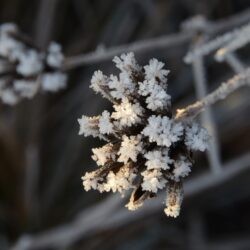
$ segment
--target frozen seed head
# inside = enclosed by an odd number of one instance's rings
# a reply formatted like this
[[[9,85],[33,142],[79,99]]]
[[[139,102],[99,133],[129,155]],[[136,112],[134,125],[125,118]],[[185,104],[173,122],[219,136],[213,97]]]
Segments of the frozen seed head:
[[[165,84],[167,81],[167,75],[168,75],[170,71],[165,69],[163,69],[164,65],[165,64],[161,62],[154,58],[150,60],[148,65],[144,66],[145,74],[145,79],[148,80],[155,80],[161,83],[161,84]]]
[[[64,58],[64,56],[62,52],[62,46],[55,42],[51,42],[48,48],[48,55],[46,59],[48,65],[55,68],[60,68],[62,65]]]
[[[79,135],[84,135],[86,137],[92,135],[90,136],[97,137],[99,134],[99,128],[98,126],[99,122],[99,118],[98,116],[94,117],[88,117],[83,115],[79,120],[78,118],[78,122],[80,126]]]
[[[134,162],[136,162],[138,154],[143,152],[143,146],[141,140],[141,135],[126,137],[128,136],[124,135],[122,136],[122,140],[120,148],[118,152],[119,157],[118,160],[120,162],[126,163],[130,160]]]
[[[182,156],[181,155],[180,159],[179,159],[174,162],[173,179],[177,182],[178,182],[183,178],[187,176],[188,176],[191,171],[192,164],[186,157]]]
[[[161,169],[166,170],[170,168],[170,164],[174,163],[173,162],[173,160],[169,158],[169,154],[168,149],[164,149],[162,150],[158,150],[148,151],[144,156],[147,160],[145,164],[146,165],[148,170],[155,169]]]
[[[30,80],[15,80],[13,84],[14,90],[19,96],[30,99],[36,94],[39,88],[39,86],[38,81]]]
[[[204,151],[207,149],[208,149],[208,142],[210,137],[206,129],[202,128],[200,125],[196,123],[192,123],[189,127],[188,125],[186,129],[185,139],[185,143],[191,150],[195,150]]]
[[[50,92],[57,92],[62,89],[66,88],[67,84],[67,75],[63,73],[59,72],[54,72],[56,73],[47,73],[42,75],[41,80],[41,86],[42,90]]]
[[[146,170],[141,173],[142,177],[143,175],[142,190],[147,191],[149,191],[155,193],[160,189],[162,189],[165,187],[167,180],[163,177],[162,172],[158,169],[153,169],[149,170]]]
[[[182,180],[190,174],[192,166],[191,154],[193,150],[205,150],[208,137],[205,129],[191,123],[178,122],[172,117],[171,98],[167,91],[167,76],[169,71],[163,68],[164,64],[156,59],[151,59],[148,65],[142,67],[136,62],[133,52],[114,58],[115,66],[122,72],[117,76],[113,75],[107,76],[100,71],[96,71],[91,80],[91,88],[113,103],[113,112],[104,111],[100,116],[89,117],[83,116],[78,121],[80,125],[79,133],[88,136],[98,137],[107,141],[102,148],[94,148],[92,158],[99,167],[94,172],[84,174],[83,183],[85,190],[95,189],[101,192],[118,192],[122,194],[126,191],[133,189],[128,203],[126,207],[130,210],[135,210],[142,206],[144,201],[157,195],[161,189],[167,189],[167,196],[165,213],[169,216],[175,217],[179,215],[182,198]]]
[[[148,137],[150,142],[156,142],[158,146],[163,146],[170,147],[171,144],[178,141],[183,134],[183,125],[180,123],[175,123],[175,121],[171,119],[166,116],[157,116],[153,115],[148,118],[148,123],[146,127],[144,128],[142,132],[144,136]]]
[[[162,110],[168,107],[170,104],[171,97],[167,94],[164,88],[155,82],[157,80],[153,79],[151,80],[146,80],[141,83],[139,83],[139,94],[146,97],[147,108],[153,111],[155,111],[159,109]]]
[[[134,54],[135,53],[129,52],[131,53],[123,54],[119,57],[118,56],[114,57],[113,61],[118,69],[119,69],[123,72],[129,74],[127,75],[131,75],[136,72],[140,71],[141,67],[137,64]]]
[[[43,67],[43,64],[41,56],[38,52],[32,49],[29,50],[20,54],[17,58],[19,62],[17,66],[17,72],[25,77],[27,77],[38,74],[42,71]]]
[[[61,69],[64,57],[61,50],[61,46],[55,42],[51,42],[46,51],[42,51],[35,46],[30,40],[28,43],[28,38],[24,39],[25,35],[22,34],[16,25],[12,24],[4,24],[0,26],[0,55],[1,59],[0,64],[0,70],[1,74],[0,79],[4,84],[1,84],[0,89],[0,97],[3,103],[10,105],[14,105],[21,101],[24,98],[31,99],[40,91],[56,92],[66,87],[67,81],[67,76]]]
[[[182,202],[183,198],[183,191],[182,184],[180,183],[176,183],[172,182],[168,184],[167,190],[166,207],[164,210],[165,214],[170,217],[174,217],[175,218],[179,216]]]
[[[114,161],[116,157],[115,151],[113,149],[113,144],[109,143],[100,148],[93,148],[92,151],[93,153],[92,158],[95,162],[96,160],[97,165],[102,166],[106,164],[108,162],[113,160]]]
[[[111,121],[110,113],[107,111],[103,111],[103,112],[99,119],[99,129],[101,134],[112,134],[114,132],[113,127],[114,127],[112,122]]]
[[[124,99],[121,104],[114,105],[115,112],[112,113],[111,117],[118,121],[120,126],[120,127],[131,126],[133,125],[141,122],[141,117],[143,117],[143,113],[144,111],[142,107],[141,107],[139,103],[130,103],[128,99]]]

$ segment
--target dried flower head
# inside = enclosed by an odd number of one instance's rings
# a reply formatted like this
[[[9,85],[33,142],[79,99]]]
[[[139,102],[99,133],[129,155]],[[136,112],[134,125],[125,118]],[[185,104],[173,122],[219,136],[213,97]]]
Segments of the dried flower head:
[[[14,105],[24,98],[31,98],[41,90],[46,91],[55,92],[65,87],[66,87],[67,75],[60,70],[64,59],[60,45],[54,42],[51,42],[47,50],[44,52],[36,47],[31,40],[21,33],[16,25],[9,23],[0,26],[0,97],[3,102],[10,105]]]
[[[167,76],[169,71],[164,69],[164,64],[156,59],[150,60],[148,65],[142,67],[136,62],[133,52],[114,58],[115,65],[121,72],[118,77],[112,75],[108,77],[100,71],[95,72],[91,81],[91,88],[112,102],[114,110],[111,114],[106,110],[100,116],[90,117],[83,116],[78,120],[80,125],[80,134],[87,136],[91,135],[107,141],[107,144],[100,148],[94,148],[92,159],[100,166],[97,170],[85,174],[82,178],[85,190],[95,189],[101,192],[110,191],[123,193],[130,189],[134,189],[127,205],[129,210],[134,210],[142,206],[145,200],[154,196],[162,189],[167,189],[167,196],[165,213],[169,216],[175,217],[179,215],[182,198],[182,180],[190,173],[192,165],[192,150],[204,151],[207,147],[208,135],[206,130],[195,123],[177,121],[172,117],[171,104],[171,98],[167,91]]]

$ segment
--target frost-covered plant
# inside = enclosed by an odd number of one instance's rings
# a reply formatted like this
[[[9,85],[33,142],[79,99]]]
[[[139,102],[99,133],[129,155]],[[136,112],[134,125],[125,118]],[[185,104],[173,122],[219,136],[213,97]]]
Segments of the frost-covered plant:
[[[8,23],[0,26],[0,97],[3,102],[10,105],[13,105],[17,103],[23,98],[32,98],[39,90],[46,91],[55,92],[65,87],[66,87],[67,75],[60,70],[64,59],[60,45],[54,42],[51,42],[47,50],[44,52],[34,46],[19,30],[15,24]]]
[[[85,174],[82,178],[85,190],[95,189],[101,192],[119,192],[123,195],[128,189],[133,189],[129,202],[126,206],[131,210],[135,210],[143,205],[144,200],[155,196],[162,188],[167,190],[166,208],[165,213],[169,216],[178,217],[182,199],[182,179],[189,175],[193,164],[192,151],[197,150],[203,151],[208,147],[207,142],[209,138],[207,131],[192,121],[186,122],[178,121],[173,118],[171,107],[171,98],[167,91],[167,78],[169,71],[163,68],[164,64],[156,59],[151,59],[148,65],[141,67],[136,61],[133,53],[128,53],[112,59],[120,71],[119,76],[106,76],[100,71],[95,72],[91,81],[91,88],[112,102],[114,110],[111,114],[106,110],[100,116],[90,117],[82,116],[78,121],[80,125],[80,135],[99,137],[108,143],[102,147],[92,149],[93,153],[92,157],[99,167],[97,170]]]

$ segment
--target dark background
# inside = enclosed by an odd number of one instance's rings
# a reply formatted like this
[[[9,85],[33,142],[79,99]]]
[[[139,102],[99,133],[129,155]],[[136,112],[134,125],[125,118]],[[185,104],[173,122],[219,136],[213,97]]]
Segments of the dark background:
[[[91,148],[102,144],[97,140],[78,136],[78,126],[77,119],[82,115],[97,115],[105,108],[110,109],[109,103],[93,93],[88,87],[94,70],[101,69],[107,74],[114,71],[111,59],[100,62],[90,62],[69,71],[69,80],[67,89],[56,94],[40,94],[31,100],[25,100],[13,107],[0,104],[0,249],[9,249],[15,244],[17,250],[26,249],[33,241],[31,249],[65,249],[76,250],[115,249],[119,250],[162,249],[250,249],[250,166],[249,157],[243,159],[243,168],[238,161],[228,164],[250,151],[250,120],[249,89],[239,90],[226,100],[215,105],[212,110],[217,129],[223,168],[218,175],[209,174],[208,184],[203,190],[195,178],[212,171],[204,154],[197,154],[194,168],[186,189],[187,193],[181,214],[177,219],[167,218],[163,212],[163,200],[151,200],[148,209],[129,214],[122,205],[125,201],[113,195],[104,195],[94,191],[86,192],[82,189],[81,178],[85,171],[94,169],[94,163],[91,159]],[[119,45],[178,32],[183,21],[195,15],[202,15],[212,21],[224,19],[246,10],[250,5],[250,1],[230,0],[211,0],[207,1],[181,0],[156,1],[152,0],[36,0],[0,0],[0,23],[14,22],[40,46],[46,48],[50,40],[54,40],[62,44],[66,57]],[[174,107],[182,107],[196,99],[191,67],[183,63],[183,58],[191,46],[191,42],[164,48],[154,48],[146,51],[135,53],[140,64],[146,64],[150,58],[155,57],[165,62],[167,68],[171,70],[169,77],[169,91],[173,98]],[[234,72],[224,63],[219,64],[211,56],[206,58],[207,79],[209,91],[217,87],[219,83],[233,76]],[[247,66],[249,62],[249,45],[237,53]],[[234,172],[232,168],[239,169]]]

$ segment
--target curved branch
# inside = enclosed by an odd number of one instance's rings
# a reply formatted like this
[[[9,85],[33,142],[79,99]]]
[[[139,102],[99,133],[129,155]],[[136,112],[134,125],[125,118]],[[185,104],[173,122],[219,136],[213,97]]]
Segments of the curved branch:
[[[224,99],[230,94],[239,88],[246,85],[249,85],[250,75],[250,68],[247,68],[246,70],[239,74],[234,76],[226,82],[221,84],[217,89],[202,99],[182,109],[177,109],[177,113],[174,120],[179,121],[189,119],[191,119],[195,117],[201,112],[205,109],[205,107],[212,105],[221,100]]]

